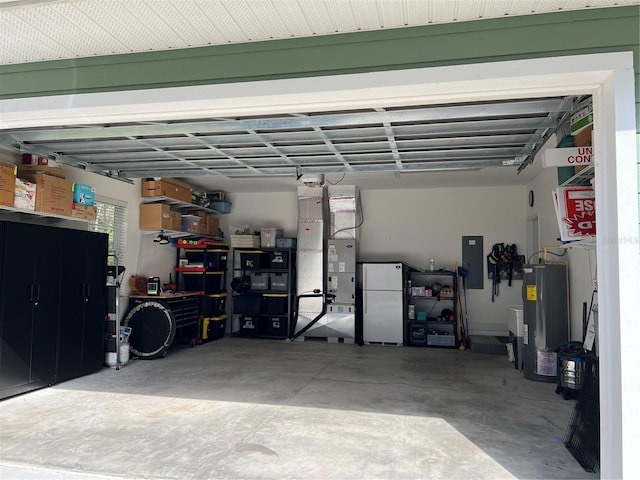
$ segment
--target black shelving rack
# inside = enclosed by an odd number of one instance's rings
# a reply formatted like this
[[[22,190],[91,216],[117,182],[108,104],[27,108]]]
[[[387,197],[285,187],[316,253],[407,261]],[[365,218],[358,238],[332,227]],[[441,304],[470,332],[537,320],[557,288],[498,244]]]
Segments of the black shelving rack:
[[[296,282],[295,273],[296,250],[291,248],[244,248],[240,247],[233,250],[233,268],[232,297],[233,303],[232,312],[232,334],[236,336],[282,339],[287,337],[292,318]]]
[[[447,270],[437,270],[435,271],[417,271],[410,274],[408,327],[408,345],[417,346],[455,348],[459,345],[458,289],[456,272]]]
[[[196,292],[200,295],[199,308],[199,319],[198,334],[196,340],[198,344],[223,337],[226,331],[227,269],[229,250],[229,246],[216,240],[202,239],[196,240],[180,240],[175,244],[176,250],[176,265],[174,269],[178,291]]]

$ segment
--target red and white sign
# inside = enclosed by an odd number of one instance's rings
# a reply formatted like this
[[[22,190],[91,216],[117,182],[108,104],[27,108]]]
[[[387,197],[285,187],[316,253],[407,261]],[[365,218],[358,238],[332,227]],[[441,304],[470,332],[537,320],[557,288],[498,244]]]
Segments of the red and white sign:
[[[574,166],[591,165],[593,162],[593,148],[590,146],[584,146],[582,147],[561,148],[547,149],[544,153],[542,160],[543,167],[551,167]]]
[[[563,241],[579,240],[588,237],[596,236],[595,195],[593,187],[575,186],[577,187],[559,187],[554,193],[554,198],[561,239]]]

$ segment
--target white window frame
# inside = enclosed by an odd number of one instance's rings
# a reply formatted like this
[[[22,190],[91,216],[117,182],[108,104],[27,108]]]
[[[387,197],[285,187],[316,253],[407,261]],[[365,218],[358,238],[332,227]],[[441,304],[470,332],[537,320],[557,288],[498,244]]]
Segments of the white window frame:
[[[115,207],[113,229],[111,230],[107,224],[101,227],[98,222],[99,218],[95,220],[89,221],[89,230],[95,232],[105,233],[109,234],[109,252],[110,256],[108,260],[109,265],[114,263],[113,253],[117,256],[119,264],[122,264],[126,250],[127,228],[127,203],[120,200],[100,196],[96,196],[95,201],[96,205],[100,208],[99,204]]]

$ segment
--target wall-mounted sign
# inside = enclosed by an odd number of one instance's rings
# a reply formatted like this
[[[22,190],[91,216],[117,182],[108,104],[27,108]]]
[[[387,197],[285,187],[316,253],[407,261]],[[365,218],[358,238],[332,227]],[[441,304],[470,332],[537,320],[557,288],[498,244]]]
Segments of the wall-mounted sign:
[[[543,167],[553,167],[576,166],[588,165],[592,164],[593,158],[593,150],[591,146],[586,146],[582,147],[561,148],[547,149],[544,153],[542,161]]]

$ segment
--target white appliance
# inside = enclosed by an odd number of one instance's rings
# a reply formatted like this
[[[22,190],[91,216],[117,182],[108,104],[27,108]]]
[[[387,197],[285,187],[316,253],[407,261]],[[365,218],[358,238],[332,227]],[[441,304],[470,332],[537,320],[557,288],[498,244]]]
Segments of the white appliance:
[[[362,337],[364,343],[399,345],[404,343],[407,306],[405,288],[407,284],[409,271],[414,270],[403,263],[398,262],[394,263],[359,263],[359,280],[362,291]]]

